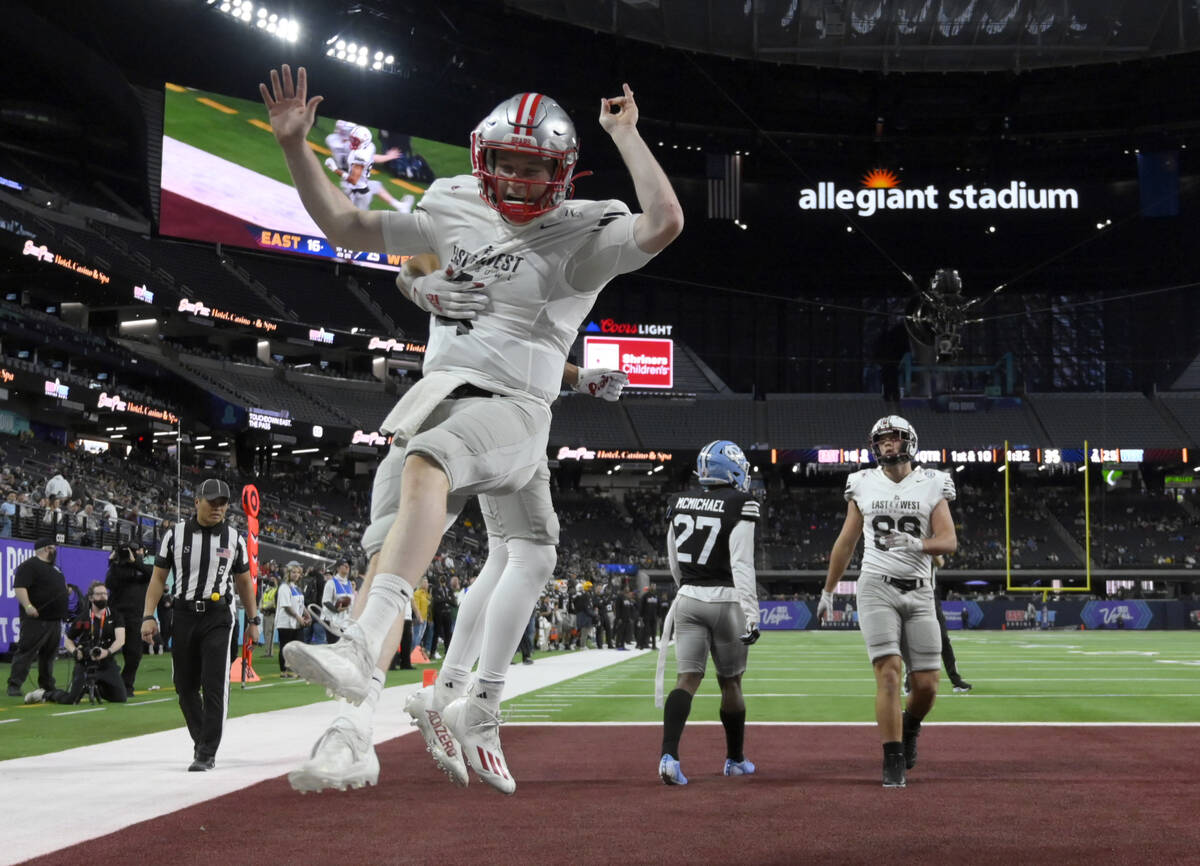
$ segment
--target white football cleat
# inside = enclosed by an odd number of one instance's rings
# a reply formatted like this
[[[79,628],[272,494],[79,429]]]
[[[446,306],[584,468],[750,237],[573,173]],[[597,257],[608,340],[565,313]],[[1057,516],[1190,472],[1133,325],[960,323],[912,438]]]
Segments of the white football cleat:
[[[506,794],[514,794],[517,783],[508,769],[499,740],[500,715],[493,712],[476,697],[470,695],[454,700],[444,708],[442,716],[451,733],[461,745],[461,750],[480,780]]]
[[[427,750],[433,758],[437,766],[458,786],[465,787],[469,785],[469,778],[461,746],[450,731],[436,705],[436,686],[427,686],[416,691],[406,699],[404,709],[413,719],[411,725],[417,726],[425,741]]]
[[[343,790],[377,784],[380,765],[371,741],[344,719],[338,719],[322,735],[314,745],[309,760],[287,775],[292,788],[302,793],[317,792],[329,788]]]
[[[367,696],[371,679],[375,666],[373,653],[368,649],[361,629],[356,622],[348,628],[336,644],[311,645],[292,640],[284,649],[284,660],[288,667],[305,680],[325,686],[329,695],[345,698],[350,704],[359,705]]]

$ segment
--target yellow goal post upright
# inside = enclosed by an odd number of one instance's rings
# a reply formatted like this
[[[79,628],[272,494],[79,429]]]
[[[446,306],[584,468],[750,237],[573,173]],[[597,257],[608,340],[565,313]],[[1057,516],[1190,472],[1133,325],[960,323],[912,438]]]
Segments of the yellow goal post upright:
[[[1013,584],[1011,522],[1011,469],[1009,459],[1010,445],[1007,439],[1004,444],[1004,472],[1005,546],[1006,592],[1025,592],[1042,593],[1044,601],[1050,592],[1062,593],[1071,592],[1091,593],[1091,531],[1090,508],[1090,465],[1087,439],[1083,444],[1083,464],[1082,468],[1083,482],[1084,520],[1084,559],[1085,583],[1082,587],[1068,586],[1053,587],[1041,586],[1022,586]]]

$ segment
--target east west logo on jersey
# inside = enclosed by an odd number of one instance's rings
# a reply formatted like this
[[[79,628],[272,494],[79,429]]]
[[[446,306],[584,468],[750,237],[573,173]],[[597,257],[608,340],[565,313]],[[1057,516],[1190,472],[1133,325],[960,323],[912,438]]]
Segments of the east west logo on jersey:
[[[900,482],[893,482],[879,466],[854,472],[847,478],[845,498],[856,503],[864,519],[864,549],[861,572],[904,578],[927,578],[931,576],[932,555],[910,550],[887,550],[880,537],[894,531],[903,532],[918,538],[931,536],[931,515],[941,500],[954,501],[956,494],[953,479],[948,473],[928,468],[915,469]]]

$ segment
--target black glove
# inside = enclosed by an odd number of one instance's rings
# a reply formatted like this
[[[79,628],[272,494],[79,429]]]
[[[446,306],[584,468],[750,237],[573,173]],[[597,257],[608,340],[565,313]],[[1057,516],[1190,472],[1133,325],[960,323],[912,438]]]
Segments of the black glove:
[[[742,634],[739,638],[743,644],[752,645],[760,638],[760,631],[756,626],[752,626],[746,633]]]

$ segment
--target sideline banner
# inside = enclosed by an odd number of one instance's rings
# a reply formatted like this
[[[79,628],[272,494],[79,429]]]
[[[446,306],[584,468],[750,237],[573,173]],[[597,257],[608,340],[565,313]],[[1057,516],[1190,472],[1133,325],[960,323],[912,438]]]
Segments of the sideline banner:
[[[20,611],[13,584],[15,572],[18,566],[33,555],[33,542],[11,539],[0,539],[0,565],[3,577],[3,590],[0,594],[0,648],[16,643],[19,638],[19,617]],[[109,551],[69,547],[60,545],[57,549],[56,565],[62,570],[69,584],[74,584],[84,595],[89,584],[95,580],[103,580],[107,572]]]

